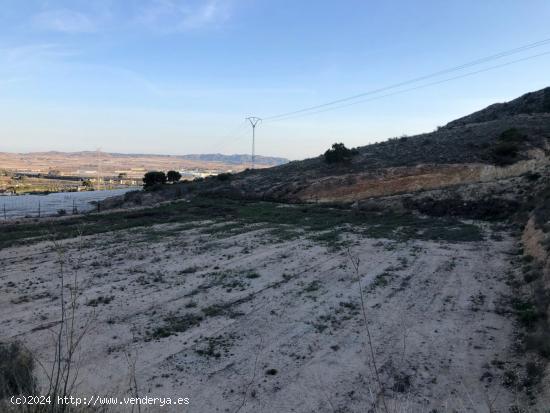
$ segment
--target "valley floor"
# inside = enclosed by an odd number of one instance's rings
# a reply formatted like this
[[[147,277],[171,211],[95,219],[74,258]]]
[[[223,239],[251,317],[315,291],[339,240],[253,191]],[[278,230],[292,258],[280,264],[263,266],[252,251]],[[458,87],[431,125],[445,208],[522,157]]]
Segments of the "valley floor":
[[[183,411],[204,412],[352,412],[385,411],[384,403],[390,412],[506,412],[522,397],[502,383],[506,371],[517,369],[518,358],[513,354],[514,318],[504,298],[512,294],[508,282],[516,271],[512,263],[517,249],[517,241],[506,232],[484,223],[448,223],[431,236],[417,223],[395,222],[394,227],[377,219],[324,229],[301,226],[217,216],[205,219],[140,226],[49,242],[0,249],[0,321],[1,339],[19,339],[29,347],[45,367],[51,363],[60,314],[61,268],[64,276],[65,298],[76,284],[79,292],[76,316],[79,331],[87,331],[78,351],[77,395],[123,395],[135,384],[132,394],[189,397],[190,403]],[[351,263],[359,259],[358,272]]]

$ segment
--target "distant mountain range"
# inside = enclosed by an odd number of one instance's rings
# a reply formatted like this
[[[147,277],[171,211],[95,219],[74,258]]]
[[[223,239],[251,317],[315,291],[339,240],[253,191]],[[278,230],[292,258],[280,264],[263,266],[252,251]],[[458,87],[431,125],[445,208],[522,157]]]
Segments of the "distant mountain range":
[[[215,154],[197,154],[175,155],[133,153],[101,152],[101,155],[116,158],[166,158],[190,160],[194,161],[205,162],[219,163],[237,165],[251,164],[251,155],[247,154],[238,154],[226,155],[217,153]],[[21,155],[26,157],[45,156],[51,156],[82,157],[97,156],[97,151],[91,151],[66,152],[58,151],[46,151],[42,152],[13,153],[12,155]],[[256,155],[255,162],[257,165],[276,166],[290,162],[287,158]],[[10,153],[3,153],[7,155]]]

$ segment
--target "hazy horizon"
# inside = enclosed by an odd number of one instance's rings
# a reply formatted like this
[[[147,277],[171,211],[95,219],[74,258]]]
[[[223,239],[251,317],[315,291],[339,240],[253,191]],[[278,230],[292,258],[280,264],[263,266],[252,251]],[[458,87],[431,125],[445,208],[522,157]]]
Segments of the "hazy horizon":
[[[73,151],[51,150],[46,150],[42,151],[38,150],[21,152],[13,151],[0,151],[0,153],[17,154],[29,154],[52,153],[77,154],[80,153],[95,153],[99,150],[103,154],[134,156],[164,156],[175,157],[196,156],[217,155],[230,157],[233,156],[246,156],[250,157],[251,153],[221,153],[217,152],[203,153],[162,153],[148,152],[144,153],[140,152],[121,152],[105,151],[100,148],[93,150],[77,150]],[[255,157],[276,158],[287,159],[287,158],[260,153],[256,153]]]
[[[251,131],[244,119],[247,115],[268,117],[384,87],[545,39],[550,36],[546,27],[550,4],[542,0],[485,2],[469,0],[453,4],[434,1],[380,3],[352,1],[337,4],[326,1],[291,2],[194,0],[190,1],[160,0],[118,3],[107,0],[93,1],[20,2],[11,0],[0,11],[0,133],[0,152],[85,151],[100,148],[105,152],[171,155],[210,153],[239,154],[250,153]],[[256,152],[261,155],[299,159],[316,156],[337,140],[349,146],[360,146],[394,136],[427,132],[460,116],[547,86],[550,54],[508,66],[424,88],[328,112],[277,122],[265,122],[257,128]],[[444,76],[435,77],[437,81],[549,51],[549,44]]]

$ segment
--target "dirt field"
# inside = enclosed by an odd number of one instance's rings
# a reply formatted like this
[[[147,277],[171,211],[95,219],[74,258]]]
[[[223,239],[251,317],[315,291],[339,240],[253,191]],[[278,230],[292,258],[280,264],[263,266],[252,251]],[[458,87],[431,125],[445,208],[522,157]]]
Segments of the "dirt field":
[[[79,348],[77,394],[126,395],[135,377],[138,396],[159,395],[190,398],[190,405],[183,410],[197,412],[350,412],[384,411],[384,403],[390,412],[506,412],[522,397],[502,382],[506,372],[517,368],[519,360],[514,354],[514,319],[503,298],[510,294],[509,280],[514,277],[517,242],[507,232],[481,222],[440,225],[433,237],[417,223],[385,222],[378,218],[361,225],[340,224],[338,231],[297,225],[289,226],[268,222],[216,217],[207,220],[163,223],[61,240],[56,247],[49,241],[0,249],[0,327],[2,339],[16,338],[24,342],[46,367],[51,363],[60,312],[61,266],[66,292],[77,285],[78,292],[77,325],[90,327]],[[355,271],[351,260],[359,258],[359,272]]]

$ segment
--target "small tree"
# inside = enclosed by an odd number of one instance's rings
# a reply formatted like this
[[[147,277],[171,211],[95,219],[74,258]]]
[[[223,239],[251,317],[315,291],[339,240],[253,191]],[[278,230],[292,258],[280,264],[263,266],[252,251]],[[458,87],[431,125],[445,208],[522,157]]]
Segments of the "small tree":
[[[166,183],[167,179],[166,175],[164,172],[158,171],[150,171],[145,174],[143,178],[144,186],[145,189],[153,187],[157,185],[162,185]]]
[[[181,174],[177,171],[171,170],[167,172],[167,180],[172,183],[178,182],[181,178]]]
[[[355,149],[349,149],[342,143],[334,143],[331,149],[328,149],[324,154],[324,159],[326,163],[336,163],[349,162],[353,156],[357,155],[358,151]]]

